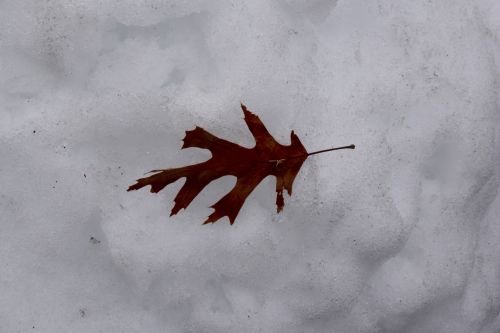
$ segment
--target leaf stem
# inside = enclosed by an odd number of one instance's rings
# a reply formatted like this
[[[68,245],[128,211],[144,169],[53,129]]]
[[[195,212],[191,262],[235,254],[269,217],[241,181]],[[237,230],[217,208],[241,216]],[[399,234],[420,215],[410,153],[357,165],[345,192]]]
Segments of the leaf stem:
[[[277,166],[282,162],[286,160],[294,159],[303,157],[322,153],[335,150],[346,149],[355,149],[355,145],[354,144],[350,144],[352,145],[346,146],[338,147],[326,149],[321,150],[312,152],[302,155],[282,159],[268,160],[268,162],[275,163],[276,163],[276,167]]]
[[[326,152],[335,150],[346,149],[355,149],[355,145],[354,144],[350,144],[352,145],[339,147],[333,148],[325,149],[308,153],[307,156],[308,156],[312,155]]]

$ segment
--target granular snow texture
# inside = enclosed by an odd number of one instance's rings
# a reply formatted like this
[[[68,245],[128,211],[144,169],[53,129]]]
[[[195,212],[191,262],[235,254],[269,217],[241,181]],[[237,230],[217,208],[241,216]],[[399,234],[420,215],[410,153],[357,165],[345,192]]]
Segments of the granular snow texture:
[[[0,5],[0,332],[317,332],[500,333],[500,152],[499,76],[500,72],[500,3],[496,0],[313,0],[191,1],[129,0],[123,1],[1,0]],[[180,150],[184,131],[199,125],[218,136],[249,147],[254,143],[239,110],[240,100],[259,116],[277,140],[286,144],[293,128],[309,151],[354,143],[358,148],[312,156],[304,163],[282,214],[275,214],[274,178],[266,178],[248,198],[233,227],[224,219],[213,225],[201,226],[212,205],[234,185],[235,177],[224,177],[210,184],[187,209],[169,218],[172,201],[184,181],[178,181],[155,196],[145,189],[126,193],[127,187],[149,170],[191,164],[206,160],[211,154],[201,149]]]

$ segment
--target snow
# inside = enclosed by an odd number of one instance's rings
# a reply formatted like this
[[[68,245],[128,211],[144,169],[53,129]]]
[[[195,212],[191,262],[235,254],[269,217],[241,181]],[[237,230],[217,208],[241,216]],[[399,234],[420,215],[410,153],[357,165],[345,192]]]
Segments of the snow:
[[[500,332],[500,198],[497,194],[500,177],[500,121],[498,87],[500,56],[500,2],[493,0],[403,0],[157,1],[0,0],[0,227],[0,331],[5,332],[453,332]],[[201,226],[212,205],[234,185],[234,177],[224,177],[209,185],[189,207],[173,217],[168,216],[181,180],[155,196],[146,190],[127,193],[125,189],[148,170],[196,163],[209,157],[209,152],[197,149],[180,150],[183,132],[199,125],[218,136],[250,147],[253,143],[239,108],[240,100],[261,118],[278,141],[286,143],[293,128],[309,151],[354,143],[358,148],[313,156],[305,162],[280,215],[275,212],[274,179],[266,178],[245,203],[233,227],[224,219],[213,225]]]

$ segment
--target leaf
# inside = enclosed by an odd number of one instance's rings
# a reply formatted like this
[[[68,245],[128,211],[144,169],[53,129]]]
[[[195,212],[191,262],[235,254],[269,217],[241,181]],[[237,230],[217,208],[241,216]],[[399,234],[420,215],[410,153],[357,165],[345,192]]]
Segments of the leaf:
[[[129,186],[128,191],[135,190],[151,185],[150,191],[156,193],[184,176],[186,180],[174,200],[175,204],[171,211],[170,217],[183,208],[187,208],[194,198],[212,181],[224,176],[231,175],[237,178],[234,188],[215,204],[210,207],[215,209],[203,224],[213,223],[225,216],[229,218],[230,224],[233,224],[246,199],[258,184],[267,176],[272,175],[276,177],[276,202],[278,214],[284,207],[283,189],[291,196],[293,182],[303,163],[309,155],[321,152],[308,153],[293,131],[291,133],[291,145],[281,145],[273,138],[259,118],[248,110],[245,105],[241,104],[245,121],[256,142],[254,148],[246,148],[234,143],[219,138],[197,126],[194,130],[186,131],[182,149],[193,147],[203,148],[211,151],[212,157],[207,161],[197,164],[183,167],[150,171],[156,173],[148,177],[139,179],[136,184]],[[354,148],[353,144],[348,147],[335,148],[333,149]]]

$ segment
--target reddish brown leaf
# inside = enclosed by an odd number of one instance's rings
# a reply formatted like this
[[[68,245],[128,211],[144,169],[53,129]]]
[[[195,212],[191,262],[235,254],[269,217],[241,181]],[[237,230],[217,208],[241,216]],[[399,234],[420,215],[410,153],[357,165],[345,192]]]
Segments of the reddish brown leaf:
[[[210,159],[201,163],[183,167],[150,171],[156,173],[148,177],[139,179],[136,184],[130,186],[127,191],[136,190],[148,185],[152,186],[150,191],[156,193],[180,178],[187,178],[174,200],[175,204],[171,212],[171,216],[175,214],[181,209],[185,209],[200,192],[212,181],[229,174],[238,178],[233,189],[215,204],[210,207],[215,209],[203,224],[213,223],[226,215],[232,225],[246,199],[253,190],[265,177],[272,175],[276,177],[276,198],[277,212],[281,211],[284,205],[283,192],[284,188],[291,196],[293,182],[303,163],[308,158],[308,153],[296,135],[291,131],[291,144],[286,146],[280,144],[272,137],[259,118],[251,112],[242,104],[245,121],[256,142],[255,146],[249,149],[228,141],[219,138],[199,127],[186,132],[182,148],[196,147],[210,150],[213,155]],[[346,148],[354,148],[353,145]]]

